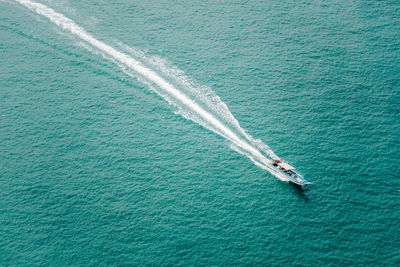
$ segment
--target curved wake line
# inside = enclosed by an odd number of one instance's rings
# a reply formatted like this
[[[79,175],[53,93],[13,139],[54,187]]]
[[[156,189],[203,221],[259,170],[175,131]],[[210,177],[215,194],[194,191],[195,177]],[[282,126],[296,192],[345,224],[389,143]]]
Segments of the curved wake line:
[[[258,140],[255,140],[242,129],[234,117],[230,114],[233,119],[235,126],[239,131],[247,140],[241,138],[219,120],[212,114],[204,109],[195,101],[179,90],[153,70],[147,67],[137,60],[125,53],[119,51],[103,42],[98,40],[70,19],[48,7],[45,5],[28,0],[14,0],[31,10],[47,18],[56,25],[78,37],[89,45],[97,49],[106,56],[122,67],[134,72],[149,82],[159,87],[163,92],[159,94],[169,102],[169,97],[166,97],[165,94],[173,98],[200,117],[213,127],[208,127],[202,123],[202,125],[227,139],[233,143],[239,153],[244,154],[258,166],[269,171],[280,179],[275,173],[271,166],[271,160],[264,156],[257,148],[257,144]],[[270,152],[273,158],[275,154],[265,145],[266,150]],[[221,100],[220,102],[226,106]]]

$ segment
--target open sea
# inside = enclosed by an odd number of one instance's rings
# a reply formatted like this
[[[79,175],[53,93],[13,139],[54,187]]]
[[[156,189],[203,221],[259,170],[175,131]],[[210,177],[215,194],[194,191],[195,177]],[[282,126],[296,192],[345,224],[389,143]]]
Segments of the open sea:
[[[264,0],[228,1],[153,0],[149,1],[119,0],[0,0],[0,266],[259,266],[400,266],[400,1],[337,0],[281,1]],[[277,178],[270,166],[271,159],[281,157],[296,168],[312,185],[302,188]]]

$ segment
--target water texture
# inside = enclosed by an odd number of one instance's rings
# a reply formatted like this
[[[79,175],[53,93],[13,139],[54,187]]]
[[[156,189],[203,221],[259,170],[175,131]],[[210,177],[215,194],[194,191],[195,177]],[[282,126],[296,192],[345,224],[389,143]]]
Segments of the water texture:
[[[396,1],[372,2],[363,1],[299,2],[248,1],[237,3],[230,1],[89,1],[1,1],[0,190],[0,265],[297,265],[400,265],[399,153],[400,51],[400,4]],[[314,184],[303,190],[286,182],[270,168],[270,159],[278,158],[275,153],[287,160]]]

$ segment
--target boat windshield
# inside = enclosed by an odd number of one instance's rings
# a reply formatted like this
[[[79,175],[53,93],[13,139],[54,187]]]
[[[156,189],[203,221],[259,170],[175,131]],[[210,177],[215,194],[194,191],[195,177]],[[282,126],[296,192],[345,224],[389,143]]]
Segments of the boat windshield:
[[[282,162],[283,163],[279,163],[279,166],[287,170],[292,170],[296,169],[292,166],[286,163]]]

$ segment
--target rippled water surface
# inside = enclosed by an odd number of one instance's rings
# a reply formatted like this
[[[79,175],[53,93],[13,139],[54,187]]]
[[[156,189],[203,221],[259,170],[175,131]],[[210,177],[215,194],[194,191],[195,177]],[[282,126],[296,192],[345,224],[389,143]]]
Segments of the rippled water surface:
[[[400,144],[400,3],[396,1],[230,1],[86,1],[66,0],[58,1],[2,0],[0,4],[0,193],[0,265],[243,265],[280,265],[387,266],[400,264]],[[268,161],[275,153],[296,167],[313,185],[304,190],[276,178],[268,167]]]

